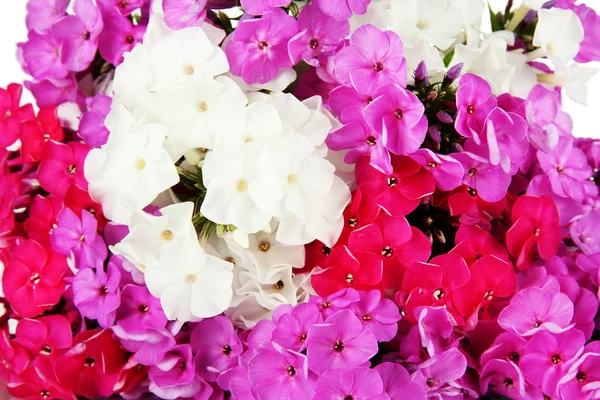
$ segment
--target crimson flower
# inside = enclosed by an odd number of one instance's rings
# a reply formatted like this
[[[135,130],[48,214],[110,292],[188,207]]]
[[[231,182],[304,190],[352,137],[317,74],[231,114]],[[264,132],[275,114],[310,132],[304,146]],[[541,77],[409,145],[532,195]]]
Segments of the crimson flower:
[[[464,225],[477,225],[486,230],[491,229],[491,220],[499,217],[505,209],[506,203],[505,198],[496,202],[487,202],[480,198],[476,192],[464,186],[462,186],[454,191],[448,198],[448,206],[452,216],[459,216],[460,223]]]
[[[22,319],[17,325],[15,342],[20,344],[29,351],[33,358],[39,355],[46,356],[55,356],[58,351],[67,349],[71,347],[72,343],[71,325],[68,319],[61,315],[50,315],[35,319]]]
[[[319,296],[327,296],[345,288],[353,288],[357,290],[365,290],[376,289],[381,282],[383,265],[380,256],[366,252],[359,252],[351,253],[346,246],[341,246],[335,248],[328,257],[323,271],[313,275],[311,281],[314,289]]]
[[[513,224],[506,234],[506,242],[509,253],[517,258],[516,265],[521,271],[530,267],[537,252],[542,259],[547,260],[556,254],[560,246],[562,237],[559,225],[559,211],[550,196],[520,196],[514,204],[512,211]]]
[[[84,176],[84,162],[90,147],[80,143],[72,142],[65,144],[49,141],[44,147],[37,177],[43,189],[62,198],[64,198],[68,189],[72,184],[76,184],[83,189],[87,189],[87,182]]]
[[[64,286],[62,279],[68,268],[65,257],[52,250],[48,250],[33,240],[23,240],[14,249],[9,262],[6,266],[2,280],[2,285],[6,298],[14,311],[22,317],[27,318],[37,316],[60,301]]]
[[[385,289],[400,289],[403,277],[408,267],[418,261],[425,262],[429,258],[431,251],[431,244],[427,237],[416,228],[410,226],[405,217],[392,217],[385,213],[381,213],[374,222],[350,234],[348,247],[352,253],[367,252],[378,256],[383,263],[383,276]]]
[[[67,191],[64,199],[65,207],[71,209],[75,214],[81,218],[82,210],[85,210],[94,216],[98,224],[98,231],[102,231],[108,222],[103,213],[102,206],[92,200],[88,191],[83,189],[76,185],[71,185]]]
[[[80,333],[74,339],[73,347],[63,356],[58,358],[56,362],[56,372],[60,383],[76,394],[89,398],[95,398],[110,397],[113,393],[113,389],[117,383],[122,369],[126,363],[125,353],[120,344],[113,336],[112,331],[96,329]]]
[[[76,400],[75,395],[62,388],[57,380],[54,367],[49,359],[44,357],[37,357],[34,361],[25,371],[19,375],[19,379],[9,382],[7,386],[9,393],[17,398],[36,399],[53,399]]]
[[[41,160],[43,147],[50,140],[60,142],[63,138],[64,134],[56,113],[56,107],[42,107],[39,111],[36,119],[29,120],[22,123],[20,129],[20,136],[22,144],[21,152],[25,162],[37,162]]]
[[[470,280],[470,274],[469,269],[464,259],[458,255],[454,254],[444,254],[439,256],[432,258],[429,263],[418,262],[412,265],[408,270],[402,283],[402,290],[409,295],[403,310],[408,320],[413,323],[416,323],[413,311],[420,306],[442,306],[446,305],[452,308],[452,297],[455,290],[465,285]]]
[[[58,215],[63,208],[62,200],[56,196],[52,195],[45,197],[37,195],[34,199],[29,210],[29,218],[25,221],[24,226],[25,230],[30,238],[36,241],[45,247],[50,249],[50,232],[57,220]]]
[[[404,216],[415,210],[423,198],[432,194],[436,187],[433,175],[410,157],[402,156],[392,156],[393,173],[387,175],[370,166],[368,157],[361,157],[356,164],[356,179],[360,189],[368,201],[373,201],[390,215],[395,216]]]
[[[352,232],[365,226],[370,223],[372,223],[379,214],[381,209],[373,200],[375,200],[366,196],[361,192],[360,188],[356,188],[352,193],[352,198],[350,203],[346,208],[343,215],[344,217],[344,227],[341,235],[337,243],[340,244],[347,244],[349,236]]]
[[[4,330],[0,330],[0,356],[1,360],[0,365],[0,380],[7,381],[12,381],[26,368],[29,361],[29,357],[26,350],[21,346],[10,339],[8,332]]]
[[[455,242],[457,245],[449,252],[462,256],[469,265],[485,255],[492,255],[503,260],[508,260],[508,255],[505,247],[497,241],[495,237],[490,232],[486,231],[475,225],[460,225],[455,236]]]
[[[5,147],[14,143],[19,137],[21,122],[35,118],[33,107],[31,104],[20,106],[20,102],[23,88],[18,84],[11,84],[5,89],[0,89],[0,147]]]
[[[511,296],[515,292],[516,286],[516,276],[512,264],[492,255],[486,255],[473,263],[470,268],[470,278],[466,285],[459,288],[454,292],[453,297],[454,304],[457,311],[466,318],[470,316],[479,309],[481,305],[488,304],[498,298],[503,298]]]

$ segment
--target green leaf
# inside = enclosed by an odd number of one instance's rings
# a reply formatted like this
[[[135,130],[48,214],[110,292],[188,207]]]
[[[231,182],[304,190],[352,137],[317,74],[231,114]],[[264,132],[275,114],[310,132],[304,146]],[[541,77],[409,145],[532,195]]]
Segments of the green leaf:
[[[448,67],[450,64],[454,56],[455,52],[454,51],[449,53],[444,57],[443,61],[445,66]]]
[[[499,20],[499,15],[494,12],[490,4],[489,6],[490,20],[491,21],[492,31],[494,32],[502,30],[503,28]]]

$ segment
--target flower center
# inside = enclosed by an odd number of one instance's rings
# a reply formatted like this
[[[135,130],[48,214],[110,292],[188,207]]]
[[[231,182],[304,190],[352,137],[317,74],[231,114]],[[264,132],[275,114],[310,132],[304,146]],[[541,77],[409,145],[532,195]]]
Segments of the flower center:
[[[552,363],[554,364],[558,364],[560,363],[562,359],[560,354],[554,354],[551,358]]]
[[[46,389],[42,389],[40,392],[40,397],[43,399],[49,399],[51,397],[51,393],[47,390]]]
[[[366,142],[369,146],[373,146],[376,145],[377,142],[376,137],[375,137],[371,135],[366,138]]]
[[[288,376],[292,377],[296,375],[296,371],[295,367],[290,365],[290,366],[287,367],[287,372]]]
[[[194,74],[195,70],[192,64],[187,64],[183,67],[183,71],[185,75],[190,76]]]
[[[322,308],[325,309],[330,308],[332,304],[330,303],[332,302],[325,302],[322,304]]]
[[[519,353],[515,352],[512,352],[511,354],[510,352],[509,359],[512,361],[516,363],[520,360],[520,356]]]
[[[145,160],[141,158],[137,160],[136,164],[136,168],[139,170],[143,170],[145,168],[146,164]]]
[[[354,282],[354,276],[351,274],[347,274],[345,281],[350,284]]]
[[[576,374],[576,379],[578,382],[582,382],[586,380],[587,378],[586,372],[580,371]]]
[[[268,252],[270,250],[271,246],[270,242],[264,241],[259,244],[259,249],[263,252]]]
[[[387,182],[388,186],[393,187],[395,187],[396,186],[398,182],[397,178],[393,177],[388,177]]]
[[[268,48],[269,46],[269,44],[265,41],[261,41],[258,43],[258,47],[260,50],[264,50]]]
[[[431,168],[435,168],[437,167],[437,163],[433,162],[428,162],[428,166]]]
[[[316,38],[314,38],[309,41],[309,47],[314,50],[318,48],[319,44],[319,40]]]
[[[323,246],[322,250],[321,250],[323,254],[327,256],[331,254],[331,248],[330,248],[327,246]]]
[[[387,247],[383,248],[381,253],[383,257],[390,258],[393,256],[394,250],[389,246],[385,246]]]
[[[469,177],[473,177],[475,175],[476,171],[476,169],[474,168],[470,168],[468,171],[468,175]]]
[[[537,328],[541,326],[542,324],[542,322],[540,321],[536,321],[534,324],[534,328]]]
[[[126,36],[125,40],[127,44],[133,44],[135,41],[135,39],[133,35],[130,34]]]
[[[108,288],[109,287],[103,286],[99,288],[99,294],[100,296],[104,296],[104,295],[108,294],[109,290]]]
[[[512,379],[507,377],[503,382],[504,386],[509,389],[513,387],[514,383]]]
[[[238,191],[244,193],[242,192],[247,192],[248,188],[248,183],[244,180],[239,180],[237,184],[237,189]]]
[[[187,370],[187,366],[185,361],[181,361],[180,364],[180,368],[182,371],[186,371]]]
[[[307,337],[307,334],[306,333],[302,333],[299,337],[299,341],[303,343],[303,341],[304,343]]]
[[[41,347],[40,354],[45,355],[50,355],[52,351],[51,347],[47,344],[46,344]]]
[[[297,175],[293,174],[294,173],[288,175],[287,180],[289,184],[296,184],[298,180],[298,179]]]
[[[395,117],[398,119],[402,119],[403,117],[403,110],[401,109],[397,109],[394,113]]]
[[[564,174],[564,168],[561,166],[557,166],[556,169],[556,171],[560,174]]]
[[[494,292],[493,290],[488,290],[484,295],[484,299],[490,301],[492,300]]]
[[[87,30],[82,33],[82,39],[87,41],[88,40],[91,38],[91,33]]]
[[[202,113],[207,111],[208,109],[208,104],[206,102],[202,101],[200,101],[197,106],[198,111]]]
[[[384,69],[384,65],[380,62],[376,62],[373,67],[373,68],[376,72],[380,72]]]
[[[77,168],[76,165],[72,164],[70,164],[67,168],[67,172],[72,175],[76,173],[77,172]]]
[[[186,276],[185,281],[186,282],[189,284],[194,284],[196,282],[197,278],[195,275],[190,274]]]
[[[94,367],[95,363],[95,359],[91,357],[89,357],[85,359],[84,364],[85,367]]]
[[[226,355],[230,355],[232,351],[232,347],[231,349],[230,345],[227,344],[222,347],[222,352]]]
[[[37,273],[35,273],[30,277],[29,282],[35,286],[35,285],[39,284],[40,280],[40,275]]]
[[[473,196],[473,197],[477,195],[477,191],[476,190],[472,188],[468,188],[467,191],[469,195]]]
[[[356,216],[352,216],[354,217],[349,218],[348,222],[348,226],[352,228],[356,227],[358,225],[359,221],[357,217]]]
[[[340,352],[343,351],[344,347],[344,343],[338,340],[334,345],[333,348],[336,352]]]
[[[427,386],[431,388],[437,386],[439,382],[433,378],[431,377],[429,377],[426,381]]]
[[[363,315],[362,318],[362,320],[366,321],[370,321],[372,319],[370,315]]]
[[[172,231],[167,229],[163,231],[161,235],[161,239],[166,240],[164,241],[169,241],[173,239],[174,235]]]
[[[475,113],[476,109],[477,108],[473,105],[469,105],[467,108],[467,112],[469,115],[473,115]]]
[[[280,290],[284,288],[284,282],[282,280],[278,280],[275,284],[273,284],[274,289],[279,290]]]
[[[435,290],[434,289],[433,296],[436,300],[439,300],[445,297],[445,293],[443,289],[441,288],[439,288]]]
[[[354,400],[353,396],[351,395],[346,395],[344,398],[344,400]]]
[[[533,233],[534,236],[538,237],[540,234],[540,228],[536,227],[535,226]]]
[[[138,309],[139,312],[144,313],[148,312],[149,309],[150,308],[146,305],[143,304],[139,306]]]
[[[128,4],[126,0],[121,0],[121,2],[120,0],[118,4],[120,8],[125,8],[129,5]]]

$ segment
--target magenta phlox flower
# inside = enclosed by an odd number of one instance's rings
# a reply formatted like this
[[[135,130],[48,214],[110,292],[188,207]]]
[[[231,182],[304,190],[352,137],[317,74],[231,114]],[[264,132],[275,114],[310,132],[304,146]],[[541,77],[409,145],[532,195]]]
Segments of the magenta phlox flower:
[[[123,15],[129,15],[136,10],[141,8],[144,6],[145,0],[97,0],[97,2],[101,7],[106,8],[115,8]]]
[[[576,220],[571,226],[570,232],[573,240],[580,249],[587,255],[592,255],[600,252],[600,233],[598,229],[598,223],[600,223],[600,211],[595,210],[591,210],[580,219]]]
[[[443,191],[450,191],[461,185],[463,180],[464,170],[461,164],[453,158],[442,154],[435,153],[428,149],[423,148],[417,150],[410,155],[410,157],[424,168],[431,172],[436,182],[437,187]]]
[[[49,79],[58,79],[67,77],[69,72],[66,66],[62,63],[59,52],[60,48],[60,44],[51,33],[39,33],[32,29],[29,33],[27,42],[20,44],[22,52],[22,60],[28,73],[38,80]]]
[[[329,105],[334,114],[341,118],[344,111],[349,108],[358,107],[361,111],[373,100],[372,96],[359,93],[353,87],[341,86],[337,86],[329,95]]]
[[[88,100],[88,111],[84,113],[80,121],[78,134],[84,141],[88,145],[95,148],[100,147],[106,143],[108,139],[109,132],[104,123],[106,117],[110,111],[110,106],[113,99],[108,96],[100,94]]]
[[[407,75],[406,59],[403,57],[404,49],[402,42],[397,34],[391,31],[383,31],[372,25],[363,25],[352,34],[349,46],[342,49],[335,55],[335,75],[344,86],[353,87],[359,92],[367,95],[372,94],[381,86],[387,84],[394,84],[402,87],[406,87]]]
[[[99,37],[99,49],[100,53],[104,59],[115,66],[117,66],[123,62],[123,54],[132,50],[136,44],[141,43],[146,29],[146,25],[134,25],[128,17],[121,14],[115,7],[103,10],[104,28]]]
[[[310,297],[309,302],[317,305],[324,318],[327,318],[337,312],[344,309],[349,309],[351,304],[360,301],[360,294],[355,290],[351,288],[343,289],[329,296],[322,297],[318,296],[314,296]]]
[[[26,24],[28,30],[34,30],[40,33],[46,33],[52,26],[52,25],[62,18],[66,13],[70,0],[29,0],[27,3],[27,11]]]
[[[103,22],[101,13],[98,7],[94,4],[92,0],[75,0],[73,7],[75,14],[64,17],[52,26],[52,34],[61,45],[61,59],[64,65],[72,71],[81,71],[87,68],[95,57],[98,46],[98,39],[103,27]]]
[[[119,284],[121,276],[119,269],[113,264],[109,263],[105,272],[102,267],[98,267],[95,271],[90,268],[83,268],[78,271],[73,281],[73,302],[83,316],[87,318],[97,320],[101,327],[106,328],[110,328],[115,321],[117,308],[121,305]]]
[[[284,7],[288,6],[291,0],[241,0],[241,5],[245,12],[251,15],[259,16],[271,12],[275,9],[279,7]]]
[[[156,365],[162,359],[166,352],[173,348],[176,344],[175,337],[165,328],[142,328],[138,330],[127,330],[122,327],[119,320],[112,328],[113,333],[118,337],[123,348],[132,353],[133,353],[133,359],[140,364],[150,366]]]
[[[496,107],[497,103],[492,93],[491,87],[484,79],[472,74],[464,74],[460,80],[460,85],[456,95],[457,113],[455,119],[455,129],[463,136],[469,138],[473,138],[478,145],[481,141],[480,134],[482,132],[486,120],[491,111]]]
[[[426,348],[430,356],[445,352],[456,344],[458,340],[453,340],[453,329],[456,323],[445,307],[419,307],[414,311],[417,322],[422,347]]]
[[[482,368],[480,376],[480,390],[482,394],[498,395],[517,400],[525,400],[536,397],[527,397],[526,386],[527,384],[519,367],[515,364],[509,361],[497,359],[493,359]]]
[[[323,324],[314,325],[309,331],[307,340],[308,358],[309,368],[318,374],[322,374],[328,369],[349,369],[361,366],[378,352],[377,339],[370,329],[364,327],[358,318],[349,310],[342,310],[327,318]]]
[[[448,384],[457,380],[464,375],[467,367],[467,361],[464,355],[458,349],[454,348],[445,352],[436,354],[428,360],[420,364],[417,369],[413,374],[412,381],[417,384],[422,388],[430,395],[442,391],[447,388]]]
[[[574,306],[568,296],[560,292],[550,292],[540,288],[532,287],[528,287],[518,292],[511,300],[510,304],[504,309],[503,309],[498,317],[498,324],[506,330],[512,331],[522,336],[530,336],[539,331],[545,330],[554,333],[561,333],[568,330],[573,326],[570,325],[574,311]]]
[[[555,148],[561,135],[568,135],[572,128],[572,122],[567,114],[561,111],[561,100],[559,92],[545,88],[543,85],[536,85],[530,92],[525,104],[526,118],[530,126],[530,136],[531,144],[538,149],[545,152],[550,152]]]
[[[325,372],[317,381],[314,399],[331,400],[343,399],[370,400],[384,400],[389,399],[388,395],[385,393],[382,380],[377,371],[367,368],[356,368],[346,370],[332,369]]]
[[[174,30],[177,30],[197,25],[204,20],[206,16],[206,12],[205,8],[207,4],[207,0],[163,0],[163,9],[165,16],[165,22],[168,27]]]
[[[325,14],[329,15],[339,21],[344,21],[349,19],[354,15],[364,15],[367,11],[367,6],[370,4],[371,0],[314,0],[314,2]]]
[[[398,329],[397,324],[402,318],[398,309],[394,302],[388,299],[382,298],[380,290],[371,290],[369,291],[359,291],[360,299],[358,302],[352,304],[355,315],[361,320],[363,325],[372,331],[379,342],[386,342],[392,340],[396,335]]]
[[[147,329],[160,329],[166,327],[167,319],[160,304],[160,299],[152,296],[146,287],[131,284],[127,284],[121,292],[121,305],[117,312],[117,321],[120,327],[125,330],[131,332]]]
[[[475,191],[478,196],[485,201],[493,203],[501,200],[505,197],[511,181],[510,175],[503,170],[502,166],[498,165],[494,165],[484,158],[478,155],[467,152],[455,153],[451,156],[462,164],[464,173],[463,178],[463,183]]]
[[[528,342],[525,338],[511,332],[504,332],[497,336],[493,343],[489,347],[480,357],[480,365],[484,366],[492,360],[496,359],[509,361],[517,365],[525,353],[525,349]]]
[[[600,347],[597,341],[589,344],[585,347],[583,355],[573,363],[565,375],[559,382],[559,393],[561,398],[578,400],[583,399],[592,399],[600,397]]]
[[[314,325],[323,322],[323,318],[317,306],[313,304],[298,304],[292,311],[281,316],[277,322],[277,326],[273,331],[272,337],[274,342],[287,349],[299,352],[306,349],[306,341],[309,329]]]
[[[549,177],[545,174],[534,176],[534,178],[529,182],[526,194],[534,196],[542,196],[546,195],[552,198],[559,211],[560,225],[564,227],[569,224],[569,223],[583,214],[584,209],[581,203],[569,197],[562,197],[553,192]]]
[[[427,396],[424,390],[417,384],[411,381],[408,371],[400,364],[388,362],[383,363],[378,365],[373,369],[378,372],[382,380],[385,393],[389,396],[390,400],[403,400],[407,399],[416,400],[425,400]]]

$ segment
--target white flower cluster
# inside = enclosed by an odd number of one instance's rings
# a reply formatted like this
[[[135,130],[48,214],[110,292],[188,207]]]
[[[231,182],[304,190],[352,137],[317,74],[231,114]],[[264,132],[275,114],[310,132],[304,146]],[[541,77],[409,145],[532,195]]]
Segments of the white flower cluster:
[[[370,5],[366,15],[356,17],[353,26],[371,23],[383,29],[391,29],[398,33],[405,46],[405,54],[409,71],[413,71],[419,62],[424,61],[432,74],[445,71],[444,57],[453,57],[449,67],[463,62],[463,73],[474,73],[488,81],[496,94],[508,93],[525,98],[533,86],[538,83],[565,87],[567,95],[577,102],[586,103],[586,91],[580,90],[596,71],[589,67],[584,67],[572,60],[579,51],[579,45],[584,37],[582,23],[573,11],[554,8],[542,9],[545,0],[524,0],[516,10],[507,30],[492,32],[490,27],[483,24],[488,18],[482,18],[488,13],[487,2],[483,0],[374,0]],[[538,50],[526,54],[521,49],[509,50],[516,43],[513,31],[531,10],[538,12],[538,20],[532,43]],[[551,75],[529,63],[542,59],[550,61]]]
[[[336,174],[336,168],[328,159],[324,141],[332,126],[329,115],[317,97],[301,102],[291,95],[279,93],[244,92],[236,82],[226,75],[229,68],[224,52],[209,39],[201,27],[192,27],[160,35],[152,28],[143,45],[136,46],[117,69],[112,86],[114,96],[111,111],[105,123],[110,132],[109,140],[102,148],[92,150],[86,159],[85,172],[91,196],[102,205],[105,215],[112,221],[129,226],[130,234],[112,249],[115,254],[122,255],[143,271],[149,291],[160,299],[168,318],[184,321],[216,315],[228,309],[238,322],[249,325],[281,304],[295,304],[311,294],[306,275],[295,275],[291,269],[304,267],[304,245],[316,239],[333,246],[343,227],[343,211],[350,199],[350,189]],[[201,216],[213,223],[236,228],[223,239],[213,234],[207,243],[199,243],[192,219],[198,211],[192,202],[168,205],[155,217],[143,209],[179,182],[178,168],[200,171],[206,192],[202,194]]]

